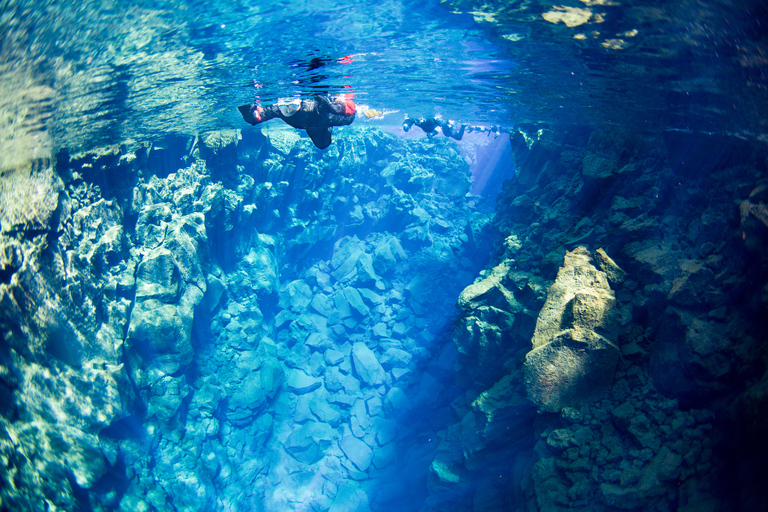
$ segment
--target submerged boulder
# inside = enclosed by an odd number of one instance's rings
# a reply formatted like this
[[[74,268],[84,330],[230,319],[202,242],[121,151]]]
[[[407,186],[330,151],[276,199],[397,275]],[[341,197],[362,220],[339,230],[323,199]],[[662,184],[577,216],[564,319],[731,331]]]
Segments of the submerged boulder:
[[[354,366],[355,372],[363,383],[373,387],[378,386],[384,383],[385,376],[385,372],[378,360],[374,352],[361,342],[355,342],[352,348],[352,361]]]
[[[534,347],[526,356],[524,365],[525,381],[528,397],[542,410],[556,412],[566,406],[573,406],[600,396],[612,380],[620,352],[617,345],[618,331],[614,292],[609,287],[606,274],[595,267],[591,256],[585,247],[579,247],[566,254],[564,266],[559,271],[555,282],[549,290],[547,299],[539,315],[532,342]]]
[[[459,295],[457,306],[463,313],[456,323],[454,342],[462,369],[460,379],[479,384],[481,388],[490,386],[503,375],[503,363],[517,347],[527,343],[533,329],[533,313],[528,310],[517,299],[514,294],[515,286],[510,272],[511,262],[505,261],[493,268],[483,279],[468,286]]]

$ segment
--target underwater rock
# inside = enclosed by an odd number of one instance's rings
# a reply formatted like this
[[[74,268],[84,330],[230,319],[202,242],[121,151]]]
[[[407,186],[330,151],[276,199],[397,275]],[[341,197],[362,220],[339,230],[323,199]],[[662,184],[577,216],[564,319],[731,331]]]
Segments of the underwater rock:
[[[379,240],[374,249],[373,263],[377,272],[383,275],[387,274],[398,262],[405,259],[406,255],[398,239],[391,235],[387,235]]]
[[[460,448],[457,441],[453,440],[454,446],[448,446],[444,440],[441,443],[440,448],[430,466],[430,490],[436,491],[441,487],[448,485],[457,484],[461,479],[461,475],[463,468],[463,459]]]
[[[289,283],[283,287],[280,293],[279,306],[285,309],[290,309],[297,313],[301,312],[312,302],[313,296],[311,288],[302,280],[296,280]]]
[[[668,308],[661,319],[661,324],[651,353],[650,368],[654,383],[660,391],[672,397],[680,399],[685,404],[700,407],[706,406],[710,401],[724,393],[727,388],[726,382],[739,366],[736,362],[734,350],[738,345],[731,337],[738,323],[738,317],[727,323],[700,316],[694,313],[678,309]],[[748,369],[742,365],[741,372]]]
[[[351,356],[355,372],[362,382],[371,387],[376,387],[384,383],[386,374],[378,360],[374,352],[361,342],[355,342],[352,346]]]
[[[529,429],[535,415],[535,410],[527,400],[523,383],[522,375],[518,373],[514,375],[506,375],[489,389],[480,394],[471,404],[472,411],[478,416],[482,416],[482,420],[477,422],[477,432],[490,447],[508,437],[515,438]],[[520,437],[521,442],[526,443],[524,438]]]
[[[618,335],[614,293],[609,286],[605,273],[594,267],[592,258],[586,248],[580,247],[566,254],[564,266],[560,270],[554,284],[550,287],[546,301],[539,315],[532,341],[533,349],[526,356],[524,367],[526,388],[530,399],[542,410],[557,412],[565,406],[572,406],[601,396],[611,382],[620,352],[616,344]]]
[[[20,169],[0,175],[0,232],[19,231],[54,230],[58,228],[53,215],[60,207],[59,196],[63,189],[63,182],[50,166],[39,168]]]
[[[367,317],[370,313],[370,309],[365,304],[360,293],[356,288],[350,287],[343,288],[343,293],[349,306],[363,317]]]
[[[603,179],[611,177],[617,170],[617,163],[615,160],[602,157],[593,153],[587,153],[583,160],[582,174],[588,178]]]
[[[267,139],[271,150],[282,156],[288,156],[301,140],[301,136],[294,130],[286,128],[284,129],[270,129],[262,128],[261,132]]]
[[[5,433],[0,444],[0,457],[5,461],[0,469],[0,480],[11,485],[0,485],[0,499],[7,507],[30,510],[44,506],[65,510],[77,508],[81,493],[90,493],[109,468],[114,451],[103,449],[96,434],[127,416],[134,391],[121,362],[122,344],[130,301],[117,295],[119,276],[126,268],[121,210],[116,203],[99,197],[98,189],[80,184],[78,190],[65,190],[60,177],[43,161],[29,169],[10,171],[0,176],[0,276],[0,328],[3,332],[0,347],[0,428]]]
[[[670,242],[650,239],[631,243],[625,245],[624,250],[633,260],[635,267],[633,275],[645,282],[660,282],[666,287],[679,276],[679,262],[682,258],[679,252],[675,251]],[[647,229],[653,231],[657,223],[649,218]]]
[[[558,135],[548,127],[535,125],[528,123],[521,123],[514,131],[510,132],[510,141],[512,146],[515,163],[515,173],[517,181],[524,186],[531,186],[538,182],[541,176],[541,169],[545,168],[548,163],[556,160],[562,150]]]
[[[307,464],[312,464],[318,461],[324,455],[320,445],[316,440],[315,436],[318,429],[316,422],[308,422],[297,429],[288,437],[285,443],[285,450],[293,457],[300,462]]]
[[[179,308],[174,304],[166,304],[156,299],[148,299],[137,303],[132,312],[130,326],[128,333],[131,345],[145,366],[153,365],[159,368],[165,373],[174,373],[187,366],[191,363],[194,352],[190,340],[193,316],[192,307]]]
[[[284,382],[286,373],[281,364],[274,357],[265,361],[256,372],[246,368],[248,372],[235,389],[227,403],[227,418],[234,423],[248,422],[254,414],[260,411],[269,400],[273,399]]]
[[[165,375],[156,381],[151,383],[151,394],[148,399],[147,408],[147,413],[148,417],[156,417],[158,421],[166,424],[179,414],[183,402],[189,394],[190,390],[186,380],[182,377],[174,377],[169,375]]]
[[[177,300],[180,287],[180,273],[171,251],[164,247],[158,247],[147,254],[137,268],[136,283],[136,299],[146,300],[153,298],[163,302],[171,303]]]
[[[380,362],[383,368],[390,370],[394,368],[406,368],[409,364],[411,362],[412,356],[409,352],[395,347],[390,347],[385,350],[381,357]]]
[[[249,253],[243,259],[240,264],[248,277],[250,286],[259,294],[273,294],[278,291],[279,279],[279,274],[276,260],[273,252],[267,244],[259,244],[250,249]]]
[[[205,139],[208,160],[167,175],[153,166],[132,173],[139,186],[111,199],[78,176],[65,184],[42,235],[7,233],[1,244],[0,321],[8,351],[0,353],[0,409],[8,439],[0,440],[0,480],[19,483],[0,490],[10,508],[32,509],[44,499],[63,511],[78,508],[140,510],[257,508],[280,495],[279,511],[301,506],[319,510],[457,510],[533,509],[694,508],[702,489],[717,488],[714,468],[725,467],[714,447],[722,435],[708,411],[688,410],[689,404],[724,404],[744,379],[758,383],[763,367],[744,364],[761,353],[744,340],[754,338],[765,287],[757,240],[745,267],[741,244],[765,227],[759,221],[737,233],[739,205],[756,185],[735,184],[731,170],[712,183],[659,173],[660,160],[593,141],[587,152],[539,126],[524,132],[533,138],[526,166],[540,153],[541,167],[520,167],[520,182],[509,181],[495,217],[465,207],[464,183],[452,188],[439,180],[460,179],[463,166],[444,146],[406,142],[376,131],[338,134],[337,143],[319,157],[305,137],[288,142],[280,155],[263,135],[244,141]],[[534,407],[525,400],[522,365],[546,292],[548,269],[561,263],[564,242],[602,245],[630,271],[629,276],[599,250],[587,270],[583,274],[613,285],[622,311],[617,330],[627,350],[605,399],[533,418]],[[504,235],[489,252],[494,264],[460,296],[460,388],[451,379],[457,350],[445,350],[443,332],[459,291],[471,280],[485,228]],[[582,174],[558,172],[600,161],[586,153],[617,164],[610,177],[589,179],[613,185],[600,197],[611,210],[584,204],[578,189]],[[609,338],[593,305],[610,303],[601,290],[575,293],[564,320]],[[761,387],[754,388],[742,421],[753,433],[749,443],[759,456]],[[399,191],[386,188],[379,173],[395,160]],[[171,336],[138,344],[134,336],[144,328],[144,336]],[[429,470],[430,507],[420,507]],[[658,213],[670,203],[680,206],[669,216]],[[717,422],[729,421],[727,410],[720,406]],[[655,389],[679,398],[683,405],[659,395]],[[109,167],[111,175],[130,171],[122,167]],[[174,352],[192,349],[193,360]],[[749,305],[731,308],[731,297]],[[492,358],[473,347],[491,347]],[[178,365],[164,363],[160,350]]]
[[[483,386],[488,386],[500,377],[501,367],[507,352],[514,346],[513,339],[521,334],[526,334],[526,322],[522,319],[527,315],[521,314],[524,309],[508,286],[512,287],[508,275],[510,268],[509,263],[503,262],[496,266],[481,280],[465,288],[458,297],[457,305],[463,312],[462,316],[457,320],[454,340],[465,379],[476,380]]]
[[[629,275],[615,263],[605,252],[602,248],[598,248],[594,253],[593,256],[597,263],[597,265],[601,271],[605,273],[607,278],[610,283],[619,284],[624,282]]]
[[[310,403],[310,410],[315,416],[320,421],[328,424],[335,428],[339,426],[343,418],[341,412],[328,401],[329,397],[326,395],[320,396],[315,396]]]
[[[368,510],[364,487],[347,479],[370,479],[364,470],[392,468],[397,457],[396,441],[412,432],[393,419],[408,411],[414,360],[425,362],[431,342],[447,321],[425,287],[404,293],[410,264],[423,256],[404,250],[395,233],[399,221],[417,222],[418,248],[437,243],[442,248],[417,263],[433,277],[466,269],[472,263],[451,261],[463,254],[462,227],[472,209],[463,201],[470,182],[465,162],[451,144],[408,141],[375,130],[339,134],[335,145],[322,155],[290,131],[248,135],[225,131],[148,145],[144,152],[114,146],[101,157],[67,162],[67,182],[46,188],[46,210],[39,234],[11,234],[0,243],[0,316],[5,340],[15,353],[20,368],[0,369],[0,396],[4,418],[20,418],[5,430],[29,428],[21,444],[0,443],[2,480],[21,482],[31,498],[48,491],[50,506],[65,510],[77,508],[80,499],[94,509],[155,510],[214,510],[223,503],[240,508],[267,502],[270,482],[288,482],[301,490],[308,471],[319,470],[312,506],[320,510]],[[93,445],[83,436],[68,449],[47,434],[54,421],[60,430],[74,425],[82,432],[102,431],[98,455],[82,448],[88,463],[80,464],[75,444]],[[400,190],[386,189],[379,174],[391,159],[406,162]],[[364,344],[376,324],[384,326],[380,346]],[[68,473],[58,457],[63,454],[83,469]],[[14,497],[2,489],[2,502],[29,509]],[[13,456],[20,452],[47,464],[34,466]],[[439,209],[445,218],[431,232],[431,219]],[[340,428],[354,439],[336,446]],[[382,396],[393,377],[401,386]],[[419,293],[419,312],[406,303]],[[336,234],[354,229],[366,239]],[[324,260],[331,245],[338,242],[330,262]],[[444,389],[430,381],[428,392]],[[285,457],[274,457],[285,442]],[[323,467],[309,468],[324,457]]]
[[[197,140],[199,147],[200,157],[206,161],[206,165],[211,171],[212,175],[216,181],[222,181],[230,186],[234,185],[233,181],[237,159],[237,153],[238,145],[242,139],[242,133],[238,130],[221,130],[202,134]]]
[[[334,304],[331,298],[324,294],[320,293],[314,295],[310,304],[312,308],[320,314],[326,317],[330,317],[334,309]]]
[[[356,485],[350,482],[342,482],[330,507],[327,512],[369,512],[370,510],[368,497],[366,493]]]
[[[356,271],[358,259],[363,252],[360,247],[360,243],[357,237],[346,237],[337,242],[335,247],[333,256],[330,262],[331,267],[333,270],[331,274],[337,281],[344,282],[351,281],[356,275]]]
[[[311,377],[303,371],[299,369],[288,369],[287,376],[285,382],[286,388],[293,393],[299,395],[303,395],[311,392],[318,388],[322,385],[322,381],[319,379]]]
[[[359,283],[364,285],[367,284],[374,283],[380,279],[374,270],[373,261],[373,257],[369,254],[364,252],[359,255],[357,262],[357,278]]]
[[[363,441],[350,434],[346,434],[340,442],[340,446],[344,453],[355,465],[360,471],[367,471],[370,466],[373,459],[373,452],[369,446]]]
[[[138,267],[136,288],[137,292],[136,303],[132,311],[128,331],[128,343],[132,358],[138,360],[142,368],[152,366],[167,374],[172,374],[190,365],[194,354],[191,338],[192,323],[195,308],[200,302],[207,287],[204,271],[207,245],[204,218],[200,213],[174,219],[168,226],[166,236],[162,246],[147,253]]]

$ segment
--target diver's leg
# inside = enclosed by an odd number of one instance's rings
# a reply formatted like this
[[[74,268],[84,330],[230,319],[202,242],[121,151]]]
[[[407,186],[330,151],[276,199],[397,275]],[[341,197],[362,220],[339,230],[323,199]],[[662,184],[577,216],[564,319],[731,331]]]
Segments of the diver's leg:
[[[452,132],[451,137],[452,137],[458,141],[460,141],[462,139],[466,126],[467,125],[462,124],[458,134],[453,134]]]
[[[280,114],[279,110],[274,106],[263,107],[258,104],[251,104],[249,105],[243,105],[238,107],[239,110],[244,120],[250,124],[255,125],[279,116]]]

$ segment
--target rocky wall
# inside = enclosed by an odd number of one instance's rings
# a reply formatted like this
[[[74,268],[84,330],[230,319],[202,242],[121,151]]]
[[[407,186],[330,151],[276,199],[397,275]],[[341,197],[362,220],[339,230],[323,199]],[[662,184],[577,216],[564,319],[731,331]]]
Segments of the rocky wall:
[[[507,181],[497,203],[495,225],[500,232],[491,266],[458,296],[462,314],[457,323],[458,378],[467,395],[454,403],[455,423],[439,433],[440,447],[431,467],[429,510],[611,510],[753,510],[766,506],[760,483],[767,476],[764,461],[768,446],[758,430],[765,425],[766,352],[764,342],[768,261],[763,250],[768,232],[765,216],[766,145],[727,136],[673,132],[651,134],[611,127],[521,125],[510,136],[516,163],[516,179]],[[605,356],[589,355],[597,347]]]

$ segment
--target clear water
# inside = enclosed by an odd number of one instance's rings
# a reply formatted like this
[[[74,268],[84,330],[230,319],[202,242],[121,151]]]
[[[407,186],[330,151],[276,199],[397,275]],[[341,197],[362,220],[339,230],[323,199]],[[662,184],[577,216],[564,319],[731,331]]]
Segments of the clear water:
[[[5,230],[1,236],[44,247],[39,264],[68,283],[63,288],[110,298],[115,319],[137,307],[118,282],[101,283],[98,294],[78,281],[76,269],[103,234],[98,227],[120,219],[139,254],[114,256],[122,265],[153,250],[153,224],[143,218],[173,202],[173,213],[156,222],[164,228],[201,208],[190,197],[204,189],[215,196],[218,179],[230,195],[217,197],[222,205],[238,194],[250,201],[247,217],[223,221],[207,234],[214,267],[210,281],[234,283],[219,308],[194,318],[195,371],[162,374],[176,386],[202,386],[184,391],[183,415],[197,407],[203,416],[162,421],[141,415],[158,406],[125,390],[150,377],[134,371],[119,384],[131,414],[108,426],[84,417],[82,439],[94,439],[111,466],[98,483],[81,481],[79,473],[51,472],[42,483],[32,472],[0,482],[8,488],[33,488],[64,510],[232,510],[402,511],[564,509],[571,505],[532,498],[533,426],[519,449],[515,439],[495,448],[504,458],[467,462],[467,474],[484,477],[459,488],[435,484],[433,463],[440,443],[449,437],[469,461],[473,453],[472,428],[453,417],[478,395],[453,379],[457,356],[452,344],[456,297],[517,238],[495,239],[493,207],[505,179],[515,178],[509,134],[516,127],[568,126],[568,145],[588,144],[579,126],[599,127],[602,134],[636,132],[638,141],[615,159],[657,163],[653,143],[676,156],[639,181],[638,198],[652,187],[658,216],[688,213],[675,194],[695,196],[691,225],[702,219],[726,232],[716,251],[743,241],[754,244],[744,269],[767,268],[757,247],[765,240],[744,228],[746,216],[761,230],[765,212],[761,153],[718,184],[718,200],[708,203],[711,192],[684,181],[706,165],[765,142],[768,131],[768,8],[760,1],[685,0],[677,2],[603,0],[487,2],[457,0],[61,1],[0,0],[0,178],[55,162],[72,209],[60,208],[50,222],[82,209],[82,241],[69,239],[71,226]],[[370,326],[349,325],[328,335],[345,351],[376,329],[407,329],[399,337],[417,362],[407,397],[417,407],[390,418],[399,428],[377,457],[395,456],[397,465],[380,464],[364,476],[350,460],[364,450],[354,443],[344,448],[329,432],[301,430],[320,414],[285,391],[266,401],[259,419],[245,425],[205,410],[206,398],[228,407],[249,364],[262,356],[243,349],[253,337],[268,352],[274,340],[281,367],[292,372],[310,349],[289,337],[287,325],[301,314],[299,281],[311,283],[317,295],[342,288],[327,276],[340,264],[343,245],[356,236],[369,253],[392,233],[411,244],[397,274],[377,290],[399,308],[372,312]],[[575,192],[555,183],[580,170],[582,159],[536,184],[514,183],[520,197],[501,196],[502,208],[536,198],[537,216],[524,229],[560,223],[561,230],[533,238],[550,252],[537,253],[530,295],[545,295],[566,249],[600,233],[583,220],[614,208],[596,191],[571,225],[555,216],[563,197]],[[46,426],[0,437],[0,448],[21,453],[32,462],[37,454],[64,452],[74,420],[55,432],[77,378],[63,370],[59,388],[43,363],[19,377],[6,368],[41,355],[10,344],[12,338],[37,335],[26,324],[2,337],[2,377],[31,385],[1,395],[26,392],[42,400]],[[336,145],[317,153],[277,120],[259,128],[246,126],[236,108],[240,104],[352,92],[360,109],[353,127],[336,131]],[[392,183],[380,177],[404,162],[424,173],[449,171],[440,193],[412,192],[407,214],[454,222],[425,247],[396,215],[375,227],[345,220],[329,227],[311,195],[339,196],[334,208],[355,220],[375,208]],[[501,135],[469,134],[459,143],[400,129],[403,117],[438,116],[471,125],[497,128]],[[280,292],[264,298],[237,280],[256,278],[258,262],[279,256]],[[389,386],[365,386],[356,398],[371,415],[394,403]],[[712,134],[715,148],[689,159],[682,134]],[[2,253],[1,286],[33,287],[37,281],[15,282],[14,248]],[[243,142],[235,156],[218,147],[218,130],[242,130]],[[695,228],[665,236],[664,245],[678,249],[701,238]],[[81,356],[62,347],[44,347],[60,370]],[[768,288],[729,288],[740,307]],[[334,455],[321,463],[303,452],[308,438]],[[706,413],[684,411],[674,418],[680,424],[711,423]],[[145,142],[156,144],[143,169],[129,167]],[[656,282],[642,283],[624,294],[664,295]],[[572,481],[572,509],[591,510]],[[325,228],[335,232],[313,247],[301,242]],[[47,315],[28,313],[34,319],[65,339]],[[10,425],[24,413],[2,405],[2,416]],[[53,497],[63,487],[74,493],[68,508]],[[625,466],[645,459],[640,446],[633,446]],[[546,442],[560,418],[534,432]],[[22,218],[26,203],[1,206]],[[471,190],[450,195],[472,173]],[[11,180],[0,189],[3,198],[15,197]],[[113,366],[140,367],[145,361],[119,360]],[[305,191],[289,187],[304,179],[314,180]],[[274,199],[289,188],[292,204]],[[753,210],[739,220],[736,203]],[[766,471],[757,463],[750,473],[755,480]],[[624,203],[634,201],[633,190],[622,189]],[[193,447],[181,441],[185,437],[206,440]],[[641,334],[653,319],[636,319]],[[625,207],[641,216],[646,203]],[[18,502],[0,503],[0,511],[11,510]],[[347,420],[333,427],[347,436]],[[297,458],[280,448],[290,441]],[[286,144],[294,149],[289,158],[279,151]],[[640,227],[638,239],[656,232]],[[29,205],[44,210],[44,197]],[[281,178],[264,184],[270,171]],[[725,316],[713,310],[707,321]],[[735,377],[734,389],[748,386]],[[368,119],[367,109],[383,112]]]
[[[78,147],[132,138],[242,127],[234,105],[321,92],[353,91],[360,102],[379,110],[398,112],[385,120],[396,125],[405,112],[412,116],[440,114],[463,122],[495,124],[508,127],[525,120],[589,122],[761,134],[765,127],[765,58],[762,49],[764,6],[753,1],[736,8],[722,2],[685,2],[661,6],[648,1],[627,5],[609,1],[576,3],[593,16],[588,23],[573,27],[545,22],[541,16],[553,7],[535,3],[474,5],[470,2],[403,1],[191,2],[28,2],[12,0],[3,3],[1,63],[4,119],[0,127],[8,132],[29,130],[54,147]],[[313,58],[325,65],[312,70]],[[11,132],[4,139],[21,137]]]

